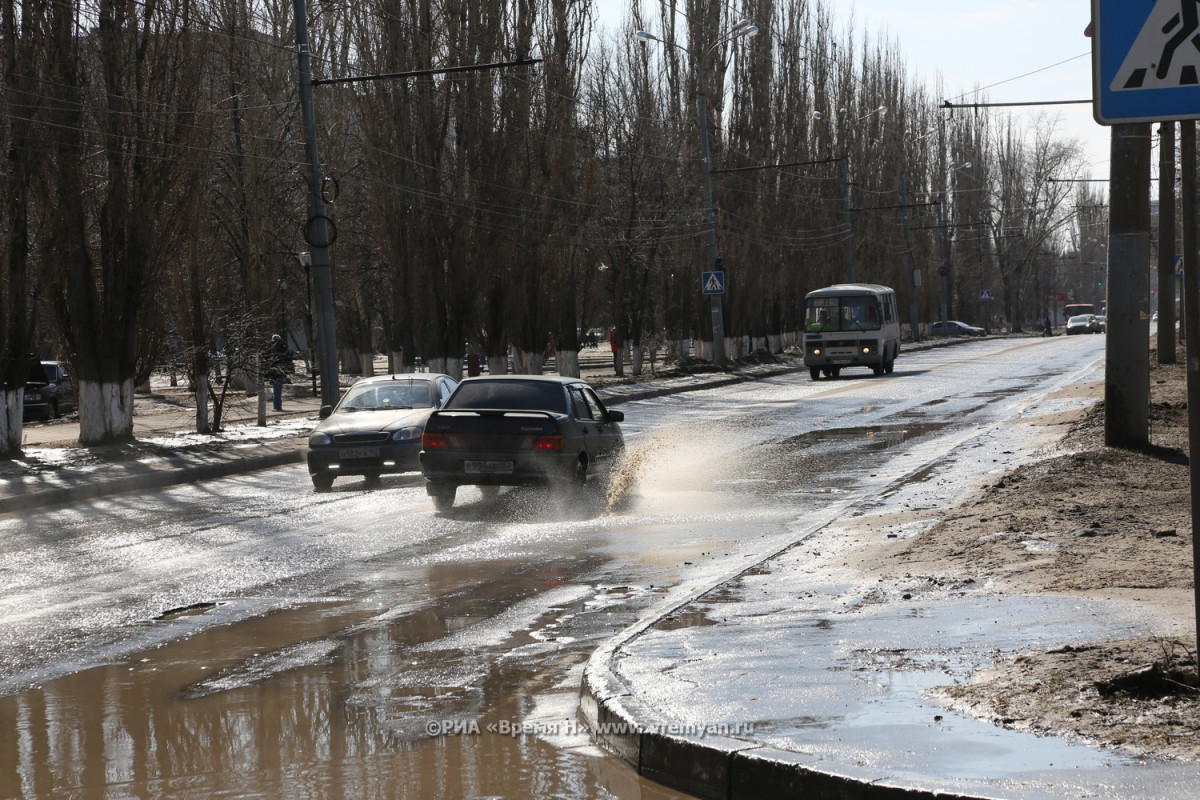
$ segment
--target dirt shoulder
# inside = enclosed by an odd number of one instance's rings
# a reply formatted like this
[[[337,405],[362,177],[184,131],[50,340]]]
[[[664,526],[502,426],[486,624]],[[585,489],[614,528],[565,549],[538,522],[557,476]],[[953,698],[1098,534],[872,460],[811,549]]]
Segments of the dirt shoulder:
[[[1151,447],[1146,453],[1105,447],[1102,384],[1078,387],[1098,398],[1098,405],[1079,419],[1050,421],[1068,428],[1056,455],[1006,474],[877,567],[881,570],[933,576],[970,574],[984,577],[994,591],[1039,594],[1051,593],[1123,600],[1144,609],[1148,631],[1171,631],[1143,639],[1099,642],[1047,652],[1027,652],[980,675],[972,683],[939,690],[940,698],[951,706],[1002,725],[1117,747],[1145,756],[1200,760],[1200,699],[1196,687],[1196,648],[1185,359],[1180,351],[1177,364],[1158,367],[1152,355],[1151,390]]]

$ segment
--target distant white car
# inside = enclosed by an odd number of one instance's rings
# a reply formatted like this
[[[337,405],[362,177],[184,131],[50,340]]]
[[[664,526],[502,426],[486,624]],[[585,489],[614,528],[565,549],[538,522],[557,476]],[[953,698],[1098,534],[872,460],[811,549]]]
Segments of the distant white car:
[[[1099,333],[1102,330],[1100,321],[1095,314],[1084,314],[1070,317],[1067,321],[1066,326],[1066,334],[1069,335]]]
[[[981,337],[986,335],[986,331],[982,328],[976,326],[972,326],[963,322],[955,320],[933,322],[930,326],[930,335],[935,336],[976,336]]]

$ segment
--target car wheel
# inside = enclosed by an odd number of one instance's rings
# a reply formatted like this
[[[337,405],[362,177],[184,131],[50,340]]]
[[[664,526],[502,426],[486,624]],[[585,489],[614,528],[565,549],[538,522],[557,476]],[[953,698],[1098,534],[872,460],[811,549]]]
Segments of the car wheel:
[[[882,363],[877,365],[873,365],[872,368],[873,375],[880,376],[884,374],[885,367]]]
[[[885,363],[884,368],[884,372],[889,375],[893,373],[894,369],[894,359],[890,359]]]
[[[433,500],[436,511],[444,513],[452,509],[454,505],[457,487],[453,486],[442,487],[440,486],[435,489],[428,492]]]
[[[819,380],[820,376],[820,369],[815,367],[810,368],[810,374],[811,380],[815,381]]]
[[[582,456],[577,460],[573,480],[574,484],[581,486],[586,485],[588,479],[587,464],[586,458]]]
[[[331,490],[334,480],[334,476],[327,474],[312,474],[311,478],[316,492],[327,492]]]
[[[840,368],[834,368],[828,371],[831,378],[838,378],[840,374]]]

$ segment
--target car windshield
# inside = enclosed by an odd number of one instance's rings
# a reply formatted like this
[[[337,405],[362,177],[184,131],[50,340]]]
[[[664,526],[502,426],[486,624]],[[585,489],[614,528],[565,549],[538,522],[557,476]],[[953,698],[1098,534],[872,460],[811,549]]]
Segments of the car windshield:
[[[405,380],[385,383],[356,385],[351,388],[339,407],[340,411],[403,409],[431,407],[429,384],[425,380]]]
[[[445,407],[449,409],[535,410],[566,413],[566,397],[562,384],[546,381],[495,380],[472,381],[461,382]]]
[[[1091,317],[1088,315],[1080,315],[1072,317],[1068,320],[1068,324],[1086,324],[1090,321]]]
[[[824,331],[843,331],[878,330],[881,326],[881,314],[878,300],[871,296],[845,296],[843,297],[814,297],[807,300],[805,326],[807,331],[813,332]]]

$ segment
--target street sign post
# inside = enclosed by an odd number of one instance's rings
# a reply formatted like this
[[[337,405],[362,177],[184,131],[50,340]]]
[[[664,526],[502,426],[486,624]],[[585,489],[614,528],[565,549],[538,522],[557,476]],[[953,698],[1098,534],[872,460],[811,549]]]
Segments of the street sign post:
[[[1141,2],[1126,0],[1092,0],[1093,113],[1097,122],[1104,125],[1200,118],[1200,48],[1193,42],[1200,34],[1200,0],[1145,0]]]
[[[709,271],[702,273],[702,290],[704,295],[720,295],[724,293],[725,278],[723,271]]]

